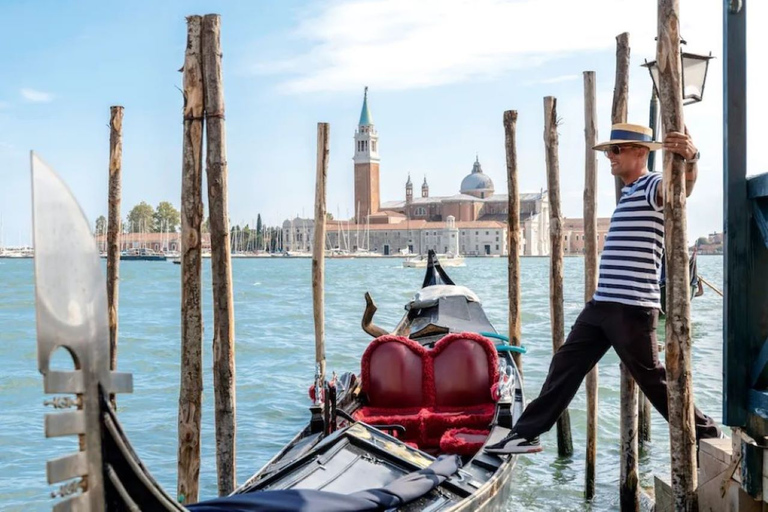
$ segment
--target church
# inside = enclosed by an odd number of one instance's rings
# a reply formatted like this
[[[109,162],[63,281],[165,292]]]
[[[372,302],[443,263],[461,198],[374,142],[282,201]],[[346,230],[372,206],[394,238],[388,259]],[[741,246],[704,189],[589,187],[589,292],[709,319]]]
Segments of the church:
[[[413,183],[408,173],[402,199],[382,202],[380,198],[380,174],[379,135],[375,127],[369,106],[366,87],[359,121],[354,139],[354,217],[348,221],[334,220],[327,223],[327,244],[329,249],[345,253],[376,253],[380,255],[392,255],[407,253],[425,253],[429,248],[441,253],[459,253],[466,256],[506,256],[508,194],[496,194],[492,178],[484,172],[477,155],[468,175],[463,178],[456,194],[448,196],[430,196],[426,175],[421,186],[420,196],[414,198]],[[537,193],[520,194],[521,255],[544,256],[549,254],[549,216],[547,193],[543,190]],[[313,233],[313,220],[296,218],[283,222],[283,243],[286,251],[311,252]]]

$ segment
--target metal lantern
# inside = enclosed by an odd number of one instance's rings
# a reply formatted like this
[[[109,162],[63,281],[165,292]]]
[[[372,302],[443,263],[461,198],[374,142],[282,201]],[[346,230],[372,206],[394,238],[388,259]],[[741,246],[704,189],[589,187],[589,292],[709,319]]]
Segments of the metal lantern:
[[[685,52],[681,52],[682,72],[683,100],[685,105],[700,102],[703,97],[709,62],[713,57],[710,51],[710,55],[701,55]],[[647,60],[643,66],[648,68],[657,94],[659,94],[658,85],[658,66],[656,60],[649,62]]]

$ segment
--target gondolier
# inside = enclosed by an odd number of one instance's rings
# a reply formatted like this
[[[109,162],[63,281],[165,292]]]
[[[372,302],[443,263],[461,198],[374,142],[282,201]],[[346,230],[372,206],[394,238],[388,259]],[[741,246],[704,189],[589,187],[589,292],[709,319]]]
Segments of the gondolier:
[[[664,247],[664,209],[662,178],[659,173],[650,173],[646,166],[649,153],[662,147],[685,158],[686,191],[689,196],[696,181],[699,153],[688,133],[670,132],[661,143],[652,140],[652,131],[644,126],[631,124],[617,124],[612,126],[611,139],[592,148],[603,152],[610,161],[612,174],[620,178],[624,184],[621,198],[612,216],[601,259],[597,291],[578,317],[566,341],[554,355],[539,397],[529,404],[509,435],[499,442],[485,448],[487,452],[501,454],[537,452],[541,450],[539,435],[550,430],[572,399],[586,375],[609,349],[613,348],[647,397],[664,418],[668,419],[666,372],[659,360],[656,333],[660,303],[659,279]],[[719,437],[721,432],[712,419],[695,408],[696,439]]]

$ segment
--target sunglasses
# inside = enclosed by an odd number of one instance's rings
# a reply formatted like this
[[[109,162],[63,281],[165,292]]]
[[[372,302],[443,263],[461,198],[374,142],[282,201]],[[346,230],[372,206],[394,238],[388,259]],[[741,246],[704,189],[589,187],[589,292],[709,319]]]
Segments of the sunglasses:
[[[625,149],[643,147],[636,145],[620,145],[614,144],[607,149],[603,151],[606,156],[613,155],[617,156],[621,154]]]

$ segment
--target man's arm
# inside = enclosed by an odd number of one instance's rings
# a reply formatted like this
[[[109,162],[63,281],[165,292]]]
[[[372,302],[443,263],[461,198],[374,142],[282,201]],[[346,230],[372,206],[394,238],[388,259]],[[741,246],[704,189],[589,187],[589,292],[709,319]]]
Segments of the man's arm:
[[[671,132],[667,134],[663,142],[663,146],[664,150],[672,152],[682,156],[686,160],[685,171],[686,198],[690,196],[694,188],[698,172],[697,163],[699,153],[693,142],[686,126],[685,133],[675,132]],[[659,186],[657,192],[657,199],[660,205],[663,201],[663,187]]]

